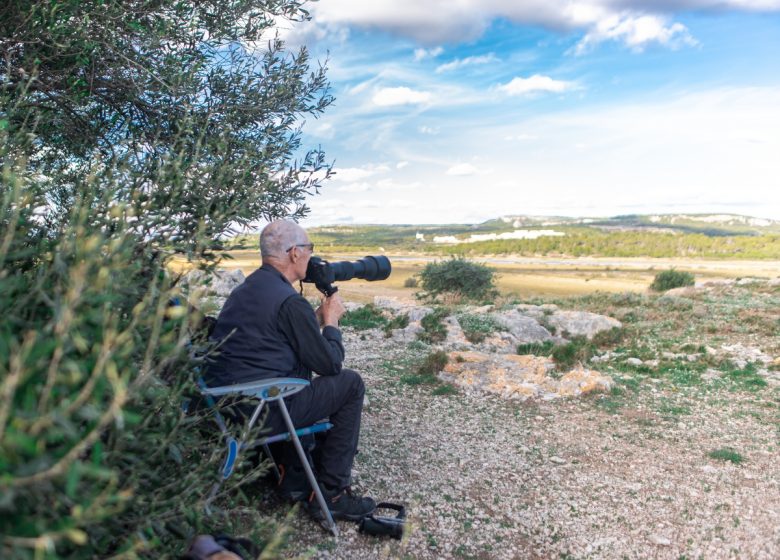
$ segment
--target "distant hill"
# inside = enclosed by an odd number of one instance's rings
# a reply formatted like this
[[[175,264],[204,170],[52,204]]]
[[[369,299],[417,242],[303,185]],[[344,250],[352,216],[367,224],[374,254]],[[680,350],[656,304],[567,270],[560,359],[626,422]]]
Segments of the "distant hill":
[[[655,214],[651,215],[625,215],[606,218],[581,218],[519,215],[515,216],[504,216],[488,222],[500,222],[516,228],[583,225],[608,230],[654,230],[658,231],[669,230],[681,232],[700,233],[712,236],[747,235],[759,235],[769,233],[780,233],[780,221],[733,214]]]

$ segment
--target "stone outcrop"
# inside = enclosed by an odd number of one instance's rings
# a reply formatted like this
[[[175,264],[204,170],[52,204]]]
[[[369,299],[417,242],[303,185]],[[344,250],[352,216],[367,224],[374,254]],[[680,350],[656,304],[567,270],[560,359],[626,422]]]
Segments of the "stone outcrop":
[[[575,397],[595,391],[609,391],[613,385],[612,379],[595,371],[578,367],[557,378],[552,375],[555,369],[555,363],[549,358],[530,355],[498,355],[471,351],[463,352],[455,351],[448,354],[449,362],[438,376],[443,380],[450,382],[465,390],[492,393],[508,399],[523,400],[534,398],[549,400],[564,397]]]
[[[183,286],[189,293],[190,302],[199,302],[198,307],[210,314],[218,314],[232,290],[245,281],[244,273],[239,269],[218,269],[211,275],[199,270],[193,270],[184,275]]]

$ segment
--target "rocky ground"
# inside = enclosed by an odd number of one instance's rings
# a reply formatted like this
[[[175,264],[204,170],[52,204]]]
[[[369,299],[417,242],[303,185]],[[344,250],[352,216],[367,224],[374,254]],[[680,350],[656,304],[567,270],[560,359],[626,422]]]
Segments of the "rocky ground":
[[[300,511],[285,521],[289,508],[261,489],[255,497],[256,507],[289,528],[284,555],[323,558],[780,558],[780,288],[776,282],[746,281],[697,287],[666,295],[599,295],[555,301],[509,301],[483,308],[451,308],[441,313],[446,338],[428,342],[419,320],[430,311],[392,301],[376,302],[387,320],[411,312],[409,325],[394,330],[345,328],[347,366],[363,372],[370,399],[364,413],[361,445],[354,472],[356,489],[381,499],[407,504],[410,524],[402,542],[361,535],[354,524],[340,522],[341,537],[334,540]],[[554,348],[578,341],[574,382],[565,383],[571,368],[550,357]],[[460,323],[474,323],[473,316],[490,317],[481,324],[494,326],[479,343],[467,341]],[[448,356],[442,372],[432,376],[424,369],[438,349]]]

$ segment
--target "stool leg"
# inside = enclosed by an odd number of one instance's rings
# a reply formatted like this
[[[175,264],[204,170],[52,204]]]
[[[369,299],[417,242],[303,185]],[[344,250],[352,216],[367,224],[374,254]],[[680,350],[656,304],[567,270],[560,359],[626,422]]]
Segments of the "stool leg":
[[[278,402],[286,425],[292,440],[317,500],[319,506],[325,518],[328,528],[334,536],[338,537],[338,529],[327,506],[323,495],[310,466],[307,458],[299,439],[283,399],[279,399]]]

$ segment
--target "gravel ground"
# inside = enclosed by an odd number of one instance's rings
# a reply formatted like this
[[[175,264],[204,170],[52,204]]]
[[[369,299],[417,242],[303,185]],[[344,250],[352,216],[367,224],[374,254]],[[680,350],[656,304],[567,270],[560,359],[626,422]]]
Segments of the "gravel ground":
[[[335,540],[299,511],[285,554],[318,558],[744,558],[780,558],[780,485],[778,391],[770,388],[758,393],[709,392],[693,399],[656,380],[617,411],[608,409],[608,395],[547,402],[506,402],[495,396],[435,394],[430,386],[409,386],[399,380],[415,358],[405,345],[385,340],[380,334],[345,333],[349,366],[362,372],[368,388],[369,404],[364,413],[361,444],[354,471],[356,491],[408,506],[410,527],[403,542],[361,535],[354,524],[339,521],[341,536]],[[721,448],[737,448],[745,460],[739,465],[710,458],[708,452]],[[288,509],[270,500],[268,506],[279,520]]]

